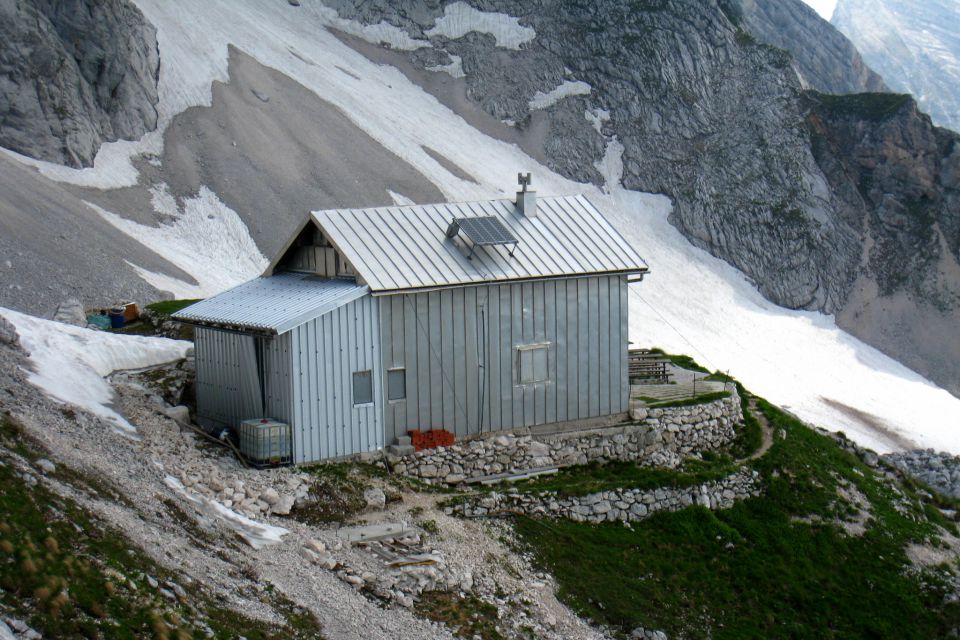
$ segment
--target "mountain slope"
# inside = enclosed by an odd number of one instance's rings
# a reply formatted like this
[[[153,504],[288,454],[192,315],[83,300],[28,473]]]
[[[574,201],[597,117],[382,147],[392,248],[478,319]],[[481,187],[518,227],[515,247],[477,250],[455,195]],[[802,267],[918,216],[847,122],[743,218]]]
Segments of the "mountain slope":
[[[878,71],[894,90],[913,94],[924,111],[929,113],[938,125],[960,132],[960,35],[956,32],[960,20],[960,3],[955,0],[839,0],[831,22],[853,42],[872,68]]]
[[[883,79],[866,64],[853,44],[801,0],[740,0],[739,7],[745,28],[759,40],[791,52],[797,72],[805,86],[827,93],[837,94],[888,91]]]
[[[273,199],[247,200],[233,170],[269,170],[269,158],[303,157],[301,163],[330,162],[323,143],[339,140],[336,161],[360,168],[373,155],[389,159],[401,180],[384,183],[376,176],[343,174],[332,197],[372,203],[401,198],[468,200],[509,195],[518,170],[533,170],[538,191],[554,194],[584,192],[600,206],[651,263],[654,273],[633,291],[631,338],[637,343],[693,352],[710,368],[730,369],[752,388],[808,419],[850,432],[884,451],[911,442],[960,451],[956,425],[935,418],[957,414],[958,400],[835,327],[831,319],[813,311],[787,311],[764,299],[740,272],[692,246],[666,219],[671,214],[681,229],[703,229],[700,245],[723,239],[764,291],[830,300],[829,287],[805,286],[826,271],[825,280],[844,282],[858,270],[863,246],[856,232],[823,233],[823,246],[811,246],[804,235],[775,223],[772,206],[740,212],[745,198],[796,197],[813,201],[828,230],[857,225],[825,217],[830,192],[808,143],[799,83],[780,52],[741,37],[718,6],[699,11],[692,3],[658,3],[665,10],[608,15],[592,7],[566,6],[532,16],[473,10],[462,3],[390,16],[404,28],[372,18],[359,22],[312,2],[301,6],[211,2],[183,5],[144,0],[137,5],[157,28],[162,62],[158,131],[134,143],[105,144],[93,169],[77,171],[27,159],[47,178],[67,182],[76,199],[94,201],[102,218],[164,254],[208,291],[257,272],[247,239],[264,249],[285,235],[308,199],[324,205],[322,190],[285,186]],[[158,288],[198,295],[198,286],[135,260],[136,271]],[[293,130],[283,120],[293,109],[322,114],[311,93],[345,116],[304,118]],[[625,185],[674,192],[675,208],[666,199],[621,189],[621,175]],[[622,68],[602,62],[647,39]],[[605,184],[606,190],[553,173],[535,157],[573,175]],[[625,24],[617,39],[598,35],[621,16]],[[576,40],[597,55],[581,58],[565,50]],[[796,179],[819,195],[789,192]],[[680,35],[698,48],[696,57],[678,44]],[[830,241],[846,249],[838,258],[830,256]],[[176,179],[179,172],[200,174],[196,182]],[[683,81],[700,83],[682,93]],[[573,20],[582,9],[591,20]],[[784,130],[784,112],[795,122]],[[644,54],[660,61],[657,72]],[[314,179],[306,172],[290,182]],[[412,15],[428,26],[405,22]],[[736,96],[753,94],[744,106]],[[849,260],[848,272],[835,267]]]
[[[0,145],[31,156],[78,167],[91,165],[102,141],[138,138],[157,125],[157,81],[159,62],[155,30],[135,7],[124,0],[61,2],[48,0],[0,3]]]
[[[877,339],[881,327],[911,317],[934,317],[939,325],[955,322],[958,311],[954,301],[960,282],[952,275],[959,260],[954,250],[943,252],[943,266],[919,259],[917,246],[888,241],[883,263],[862,260],[868,244],[877,240],[866,227],[866,212],[878,216],[879,202],[851,197],[843,167],[819,162],[814,152],[820,134],[812,124],[796,65],[825,85],[849,90],[879,86],[877,77],[857,68],[858,57],[844,38],[797,0],[778,4],[665,0],[628,6],[547,1],[535,8],[518,2],[488,0],[481,6],[500,15],[518,16],[537,36],[516,49],[497,46],[497,38],[478,31],[454,39],[435,34],[434,21],[467,19],[463,3],[428,9],[418,2],[333,2],[342,15],[372,27],[383,23],[400,28],[418,44],[411,51],[378,55],[378,59],[409,69],[408,77],[417,82],[453,63],[460,73],[438,96],[461,113],[464,101],[515,132],[521,148],[568,178],[599,182],[595,165],[611,138],[624,144],[624,185],[629,189],[667,194],[676,204],[670,219],[690,241],[742,270],[770,300],[787,307],[856,315],[866,302],[875,303],[868,320],[845,324],[852,332],[915,366],[955,393],[960,393],[960,368],[952,357],[960,348],[960,341],[950,341],[948,359],[941,358],[943,342],[927,337],[918,322],[898,324],[906,341]],[[948,217],[954,173],[950,145],[926,144],[937,135],[928,121],[915,112],[909,128],[919,134],[900,143],[906,154],[929,157],[932,169],[946,178],[930,182],[931,218],[918,217],[913,223],[926,242],[939,236],[935,226]],[[860,284],[860,278],[877,279],[877,269],[913,264],[915,279],[870,294]],[[902,185],[886,184],[896,199],[925,188],[925,176],[907,170]],[[939,281],[946,293],[935,299],[915,281]],[[754,28],[799,52],[796,56],[768,44]],[[557,91],[566,96],[543,107],[534,98]],[[880,120],[870,113],[852,126],[870,128]],[[849,67],[851,77],[832,78],[827,69]],[[947,223],[948,245],[954,248],[960,239]],[[373,48],[347,40],[368,56]],[[892,296],[907,300],[906,304],[883,302]],[[880,146],[866,151],[882,157]]]

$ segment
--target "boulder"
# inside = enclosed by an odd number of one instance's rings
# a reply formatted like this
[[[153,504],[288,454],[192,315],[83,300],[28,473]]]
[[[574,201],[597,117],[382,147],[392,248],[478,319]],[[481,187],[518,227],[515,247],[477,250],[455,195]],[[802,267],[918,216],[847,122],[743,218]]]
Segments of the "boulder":
[[[366,502],[367,509],[374,510],[380,510],[384,508],[386,504],[386,497],[382,489],[375,486],[364,491],[364,498]]]
[[[15,346],[19,346],[19,337],[13,324],[8,321],[5,317],[0,316],[0,343]]]
[[[287,494],[283,494],[275,504],[271,508],[272,513],[279,515],[289,515],[295,504],[295,500],[294,496]]]
[[[190,411],[188,407],[181,405],[170,407],[164,409],[163,413],[167,416],[182,424],[190,424],[191,422]]]
[[[71,298],[61,303],[57,308],[53,316],[53,320],[67,324],[83,327],[87,326],[86,316],[84,308],[81,302],[77,299]]]

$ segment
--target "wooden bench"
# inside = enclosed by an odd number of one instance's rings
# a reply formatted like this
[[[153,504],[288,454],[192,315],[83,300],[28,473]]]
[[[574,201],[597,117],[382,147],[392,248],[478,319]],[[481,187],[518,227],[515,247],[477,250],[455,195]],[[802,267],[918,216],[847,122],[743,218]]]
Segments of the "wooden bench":
[[[656,354],[644,349],[637,349],[628,351],[628,377],[631,383],[635,382],[652,384],[669,382],[670,374],[667,367],[669,361]]]

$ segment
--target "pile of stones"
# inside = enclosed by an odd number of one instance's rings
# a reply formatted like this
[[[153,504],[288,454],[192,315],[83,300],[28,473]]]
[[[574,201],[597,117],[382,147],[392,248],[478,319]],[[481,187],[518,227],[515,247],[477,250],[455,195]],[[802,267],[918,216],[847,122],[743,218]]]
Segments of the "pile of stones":
[[[179,477],[184,486],[192,492],[217,501],[226,507],[252,518],[268,514],[287,516],[296,505],[308,499],[310,480],[308,476],[292,473],[285,474],[285,477],[274,479],[270,473],[260,472],[242,473],[231,473],[213,465],[205,464],[195,464],[180,470]]]
[[[944,452],[937,452],[932,449],[922,449],[888,454],[881,457],[886,461],[910,476],[945,495],[956,498],[960,498],[960,457]]]

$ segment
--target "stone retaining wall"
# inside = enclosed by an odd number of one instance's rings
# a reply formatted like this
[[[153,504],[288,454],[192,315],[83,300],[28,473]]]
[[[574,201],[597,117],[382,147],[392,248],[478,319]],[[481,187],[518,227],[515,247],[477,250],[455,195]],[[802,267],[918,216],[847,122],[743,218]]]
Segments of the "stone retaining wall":
[[[562,497],[552,493],[527,494],[521,493],[491,493],[481,498],[447,507],[450,514],[469,517],[494,515],[500,512],[517,512],[532,516],[545,516],[566,518],[579,522],[599,523],[609,521],[629,522],[642,520],[660,511],[672,512],[694,505],[699,505],[713,510],[731,508],[737,501],[761,495],[757,472],[744,469],[720,480],[683,488],[659,488],[651,490],[633,489],[620,489],[573,497]]]
[[[730,397],[699,405],[651,410],[637,424],[579,432],[541,436],[502,434],[460,442],[450,447],[428,450],[401,457],[388,456],[394,471],[429,482],[454,484],[470,479],[505,473],[515,473],[533,469],[587,464],[591,462],[638,461],[648,466],[675,468],[684,459],[728,446],[736,436],[736,427],[743,419],[739,396],[734,392]]]

